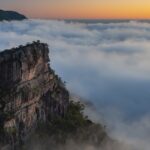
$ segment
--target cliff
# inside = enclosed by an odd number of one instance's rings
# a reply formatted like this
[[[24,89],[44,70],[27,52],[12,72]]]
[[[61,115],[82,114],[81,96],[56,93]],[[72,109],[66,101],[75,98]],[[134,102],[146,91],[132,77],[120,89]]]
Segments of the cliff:
[[[38,122],[46,122],[47,120],[51,120],[57,116],[62,117],[64,116],[68,106],[69,102],[69,94],[60,78],[54,73],[49,64],[49,58],[48,56],[49,52],[48,45],[43,43],[38,42],[34,42],[34,43],[4,51],[0,53],[0,144],[7,145],[11,145],[11,149],[16,149],[16,146],[21,145],[26,140],[36,127]]]
[[[16,20],[23,20],[28,18],[23,15],[17,12],[13,11],[8,11],[0,10],[0,21],[7,20],[7,21]]]
[[[49,146],[51,146],[51,150],[62,149],[66,150],[66,145],[70,140],[74,142],[78,147],[75,149],[85,146],[90,145],[103,148],[102,147],[106,143],[111,142],[111,140],[108,136],[103,125],[94,123],[90,120],[84,114],[84,106],[82,103],[69,100],[69,93],[65,87],[64,83],[61,80],[54,72],[50,66],[49,53],[48,45],[38,41],[32,43],[25,46],[21,46],[17,48],[13,48],[9,50],[6,50],[0,53],[0,150],[21,150],[23,145],[23,150],[37,149],[44,150],[49,150]],[[42,146],[42,148],[36,147],[38,145]]]

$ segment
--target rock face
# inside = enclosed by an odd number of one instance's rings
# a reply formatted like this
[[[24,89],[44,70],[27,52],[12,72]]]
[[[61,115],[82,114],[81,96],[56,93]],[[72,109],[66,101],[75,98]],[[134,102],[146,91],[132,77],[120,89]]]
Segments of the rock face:
[[[50,120],[54,117],[58,115],[63,117],[67,109],[69,101],[69,94],[60,78],[56,75],[49,65],[49,59],[48,54],[49,52],[48,45],[43,43],[38,42],[34,42],[34,43],[23,46],[9,50],[6,50],[0,53],[0,143],[12,145],[11,146],[14,150],[17,145],[22,144],[26,140],[30,134],[36,127],[37,123],[40,121],[45,121]]]
[[[8,11],[0,10],[0,21],[7,20],[7,21],[16,20],[22,20],[27,19],[24,15],[17,13],[19,12],[12,11]]]

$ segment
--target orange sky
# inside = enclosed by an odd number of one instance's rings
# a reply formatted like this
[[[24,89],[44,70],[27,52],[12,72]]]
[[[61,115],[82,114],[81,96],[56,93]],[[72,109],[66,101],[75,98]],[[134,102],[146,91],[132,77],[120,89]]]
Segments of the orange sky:
[[[132,18],[139,19],[150,18],[150,0],[25,0],[5,0],[1,2],[0,3],[0,8],[3,9],[8,9],[15,10],[19,11],[32,18],[65,18],[91,18],[96,19],[100,18],[107,19],[107,18],[112,19],[125,18],[123,19]]]

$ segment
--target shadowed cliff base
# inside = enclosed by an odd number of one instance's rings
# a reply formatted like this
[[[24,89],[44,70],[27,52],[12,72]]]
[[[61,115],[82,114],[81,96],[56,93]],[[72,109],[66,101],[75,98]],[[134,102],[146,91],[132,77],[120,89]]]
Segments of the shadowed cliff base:
[[[114,140],[107,135],[106,131],[106,127],[101,124],[92,122],[92,121],[88,119],[88,117],[84,115],[84,105],[80,102],[75,100],[69,102],[69,106],[66,115],[62,118],[58,117],[44,124],[41,122],[38,123],[38,126],[35,133],[29,138],[26,144],[22,148],[22,150],[136,150],[130,145],[128,145],[123,142],[119,142],[116,140]]]
[[[91,120],[90,121],[86,115],[85,117],[83,113],[84,107],[84,105],[79,102],[70,101],[69,104],[67,111],[64,117],[56,117],[46,123],[39,122],[38,125],[36,132],[32,135],[28,142],[28,144],[22,149],[27,150],[31,149],[48,150],[53,150],[57,149],[66,150],[68,145],[73,146],[71,149],[81,149],[86,146],[88,145],[96,148],[100,147],[102,148],[105,144],[109,142],[113,143],[114,141],[109,138],[106,132],[104,127],[100,124],[93,123]]]

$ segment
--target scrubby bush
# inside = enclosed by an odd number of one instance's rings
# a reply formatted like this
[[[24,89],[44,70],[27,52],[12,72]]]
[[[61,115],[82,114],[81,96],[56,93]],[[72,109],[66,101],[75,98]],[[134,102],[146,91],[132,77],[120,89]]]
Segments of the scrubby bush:
[[[83,112],[84,110],[84,105],[82,104],[83,103],[70,101],[68,109],[64,117],[62,117],[56,116],[53,120],[46,123],[45,124],[41,123],[38,124],[37,135],[42,138],[43,137],[48,137],[52,140],[57,143],[61,143],[62,144],[71,139],[78,143],[79,142],[83,142],[81,143],[87,142],[92,144],[97,145],[101,144],[107,137],[107,135],[105,131],[103,126],[100,124],[96,124],[89,120],[87,116],[85,116]]]

